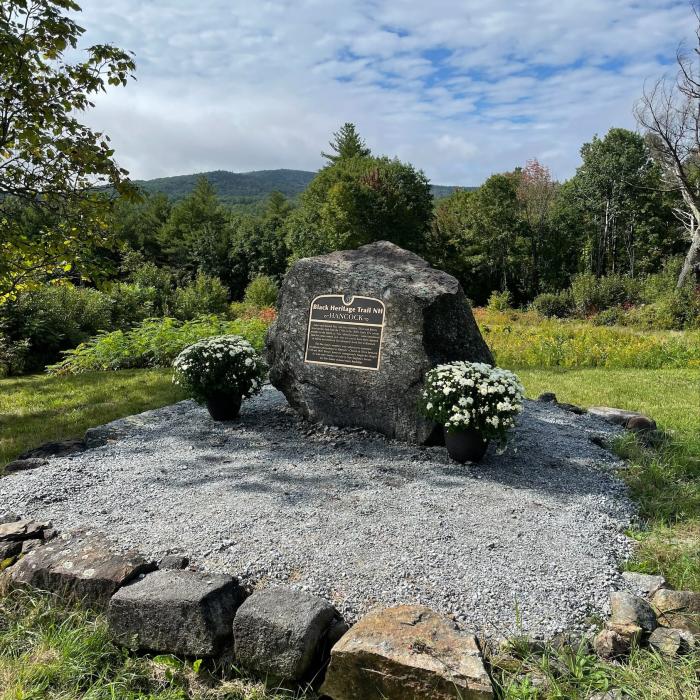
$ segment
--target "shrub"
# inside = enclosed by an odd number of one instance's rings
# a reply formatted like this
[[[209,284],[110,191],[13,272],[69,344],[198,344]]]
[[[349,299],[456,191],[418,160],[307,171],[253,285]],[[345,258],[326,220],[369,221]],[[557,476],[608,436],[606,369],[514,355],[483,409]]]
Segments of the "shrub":
[[[175,372],[173,381],[180,386],[199,403],[204,403],[212,397],[234,393],[244,397],[249,397],[259,392],[267,369],[263,361],[249,342],[236,335],[227,335],[207,338],[187,347],[178,355],[173,364]]]
[[[5,304],[2,308],[4,332],[10,345],[27,340],[29,352],[26,356],[25,371],[35,371],[56,360],[62,351],[74,347],[99,331],[112,329],[112,298],[94,289],[78,287],[71,284],[46,285],[38,289],[21,293],[15,301]]]
[[[125,329],[145,319],[159,315],[161,309],[160,294],[154,286],[145,286],[135,283],[117,283],[110,289],[108,293],[113,302],[112,311],[112,327]]]
[[[139,285],[143,287],[152,287],[156,289],[164,300],[168,296],[174,284],[173,275],[169,268],[159,267],[154,262],[142,262],[132,267],[128,268],[129,272],[128,278],[131,283]]]
[[[428,418],[442,425],[450,432],[474,428],[486,439],[496,438],[503,443],[508,429],[514,425],[514,418],[521,409],[524,389],[514,374],[509,371],[493,367],[487,364],[458,361],[447,364],[439,365],[427,373],[419,405],[420,411]]]
[[[603,277],[598,277],[588,272],[575,276],[571,283],[571,291],[576,309],[580,314],[589,314],[608,309],[612,306],[622,306],[626,304],[637,304],[641,298],[642,286],[641,280],[621,275],[607,275]]]
[[[512,304],[512,297],[510,291],[506,290],[498,292],[494,290],[489,297],[487,305],[489,309],[496,311],[505,311],[510,309]]]
[[[253,279],[245,289],[244,298],[245,303],[257,308],[263,308],[276,306],[279,290],[278,285],[272,277],[265,275],[260,275]]]
[[[0,333],[0,378],[9,376],[22,374],[25,370],[29,348],[29,340],[12,341]]]
[[[558,293],[543,293],[539,295],[532,301],[532,308],[542,316],[563,318],[571,315],[574,309],[574,303],[570,290],[565,290]]]
[[[269,324],[259,319],[253,319],[229,321],[215,316],[205,316],[192,321],[182,322],[172,318],[147,319],[137,326],[127,331],[118,331],[100,334],[75,349],[64,352],[64,360],[46,369],[52,374],[76,374],[87,371],[153,367],[170,367],[176,356],[186,347],[204,338],[219,335],[237,334],[248,340],[255,349],[261,350],[264,343],[264,337]]]
[[[649,329],[687,330],[700,329],[700,291],[695,291],[692,286],[688,285],[680,290],[674,289],[654,302],[630,309],[626,314],[625,323]]]
[[[190,320],[205,314],[217,314],[226,312],[228,301],[227,289],[218,278],[208,276],[203,273],[199,273],[194,281],[183,287],[176,289],[170,300],[170,310],[173,316],[180,320]]]
[[[574,277],[571,286],[571,292],[576,310],[581,314],[585,315],[603,310],[614,306],[637,303],[641,297],[642,285],[638,279],[620,275],[609,275],[599,278],[591,273],[582,273]]]
[[[627,318],[626,310],[621,307],[617,306],[602,311],[596,315],[591,319],[593,324],[599,326],[605,326],[624,325]]]

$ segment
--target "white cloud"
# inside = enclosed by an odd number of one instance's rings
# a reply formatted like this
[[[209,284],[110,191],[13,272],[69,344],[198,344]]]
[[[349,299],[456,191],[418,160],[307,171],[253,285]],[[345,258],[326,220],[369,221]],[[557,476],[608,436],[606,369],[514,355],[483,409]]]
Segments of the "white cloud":
[[[398,156],[423,169],[435,183],[476,185],[491,173],[509,169],[535,156],[545,161],[559,178],[572,175],[583,142],[615,125],[633,128],[632,107],[646,79],[666,71],[679,41],[690,38],[691,16],[686,0],[586,0],[517,0],[506,3],[447,0],[417,3],[412,0],[265,0],[261,1],[188,0],[84,0],[80,22],[86,29],[86,43],[109,42],[136,52],[138,81],[100,97],[88,122],[111,135],[120,162],[139,178],[217,169],[240,171],[276,167],[316,169],[332,132],[345,121],[354,121],[375,152]]]

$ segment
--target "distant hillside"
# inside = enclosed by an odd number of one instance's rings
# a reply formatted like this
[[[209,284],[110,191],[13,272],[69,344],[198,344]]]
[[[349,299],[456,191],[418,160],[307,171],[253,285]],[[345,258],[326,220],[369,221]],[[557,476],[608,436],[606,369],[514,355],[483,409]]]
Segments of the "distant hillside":
[[[301,194],[317,173],[310,171],[282,169],[237,173],[226,171],[218,171],[160,178],[136,182],[145,190],[152,193],[160,192],[175,200],[185,197],[192,191],[199,177],[206,177],[213,186],[222,200],[234,204],[253,203],[265,198],[273,191],[278,191],[290,198],[294,198]],[[452,186],[432,185],[433,196],[439,199],[452,193],[456,188]]]

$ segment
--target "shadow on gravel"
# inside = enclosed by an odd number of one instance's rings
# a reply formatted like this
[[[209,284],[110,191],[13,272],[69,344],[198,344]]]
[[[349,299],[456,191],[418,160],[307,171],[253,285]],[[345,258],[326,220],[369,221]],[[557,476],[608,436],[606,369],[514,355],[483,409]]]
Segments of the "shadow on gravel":
[[[462,465],[450,461],[444,448],[416,447],[388,441],[376,434],[333,430],[327,433],[323,428],[314,427],[276,406],[265,411],[249,410],[238,424],[216,425],[205,419],[188,433],[179,435],[170,446],[173,458],[153,481],[166,482],[170,488],[189,490],[194,497],[210,498],[212,485],[222,493],[265,494],[278,499],[281,505],[297,505],[302,502],[319,503],[356,493],[393,489],[400,499],[402,487],[411,482],[423,481],[426,489],[469,491],[475,481],[543,494],[555,494],[563,504],[588,496],[604,496],[621,492],[621,485],[610,470],[617,462],[610,453],[591,442],[588,436],[611,430],[589,416],[575,416],[556,407],[528,402],[506,451],[501,455],[492,444],[483,463]],[[135,461],[143,457],[143,447],[132,450]],[[122,458],[128,457],[126,445],[122,445]]]

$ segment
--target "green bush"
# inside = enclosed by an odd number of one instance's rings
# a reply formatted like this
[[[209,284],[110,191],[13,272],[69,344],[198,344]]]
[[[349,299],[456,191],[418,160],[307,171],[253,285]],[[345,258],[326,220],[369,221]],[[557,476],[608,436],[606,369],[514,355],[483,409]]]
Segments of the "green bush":
[[[512,297],[510,291],[506,290],[498,292],[494,290],[489,297],[487,307],[493,311],[506,311],[512,308]]]
[[[15,301],[6,303],[1,309],[3,331],[10,345],[23,341],[29,343],[24,371],[30,372],[42,369],[47,363],[56,361],[63,350],[74,347],[99,331],[111,329],[113,301],[109,296],[94,289],[78,287],[71,284],[46,285],[38,289],[21,293]]]
[[[597,314],[591,319],[594,325],[601,326],[625,325],[627,317],[627,312],[622,307],[616,306],[604,310]]]
[[[184,287],[176,289],[170,300],[170,311],[174,317],[180,320],[192,320],[202,315],[223,313],[227,310],[228,302],[228,293],[226,288],[218,278],[208,276],[200,272],[193,281]]]
[[[254,307],[259,308],[273,307],[276,305],[279,292],[278,286],[276,282],[272,277],[265,275],[256,276],[247,286],[244,295],[244,303],[248,304]]]
[[[685,330],[700,329],[700,292],[693,289],[691,285],[687,286],[679,290],[674,290],[650,304],[645,304],[632,308],[626,313],[625,324],[650,329]]]
[[[182,322],[172,318],[147,319],[137,326],[127,331],[120,330],[109,333],[101,333],[74,349],[64,352],[64,360],[46,369],[52,374],[77,374],[82,372],[154,367],[168,367],[183,349],[201,339],[212,336],[233,334],[243,336],[258,352],[262,349],[267,328],[269,324],[259,319],[241,319],[230,321],[213,315],[200,317],[191,321]]]
[[[152,286],[143,286],[137,283],[117,283],[109,290],[108,294],[113,301],[112,314],[112,327],[124,329],[147,318],[159,315],[161,311],[160,296],[158,290]]]
[[[609,275],[602,277],[597,277],[591,273],[582,273],[574,277],[571,286],[571,292],[575,307],[578,313],[585,315],[598,312],[611,307],[638,303],[641,297],[642,289],[642,284],[639,279],[618,275]]]
[[[678,277],[680,272],[683,261],[680,257],[666,260],[661,271],[657,273],[645,276],[642,283],[641,297],[640,301],[646,304],[651,304],[671,295],[676,291]]]
[[[572,296],[569,290],[564,290],[558,293],[543,293],[539,295],[533,300],[532,305],[533,309],[542,316],[547,317],[552,317],[563,318],[571,315],[574,309],[574,305]]]
[[[161,316],[165,314],[166,308],[176,281],[172,271],[166,267],[159,267],[154,263],[141,261],[137,257],[135,261],[128,260],[123,267],[128,271],[128,281],[140,287],[155,289],[155,299],[154,316]]]
[[[9,376],[22,374],[25,370],[29,348],[29,341],[25,340],[12,341],[0,333],[0,379]]]

